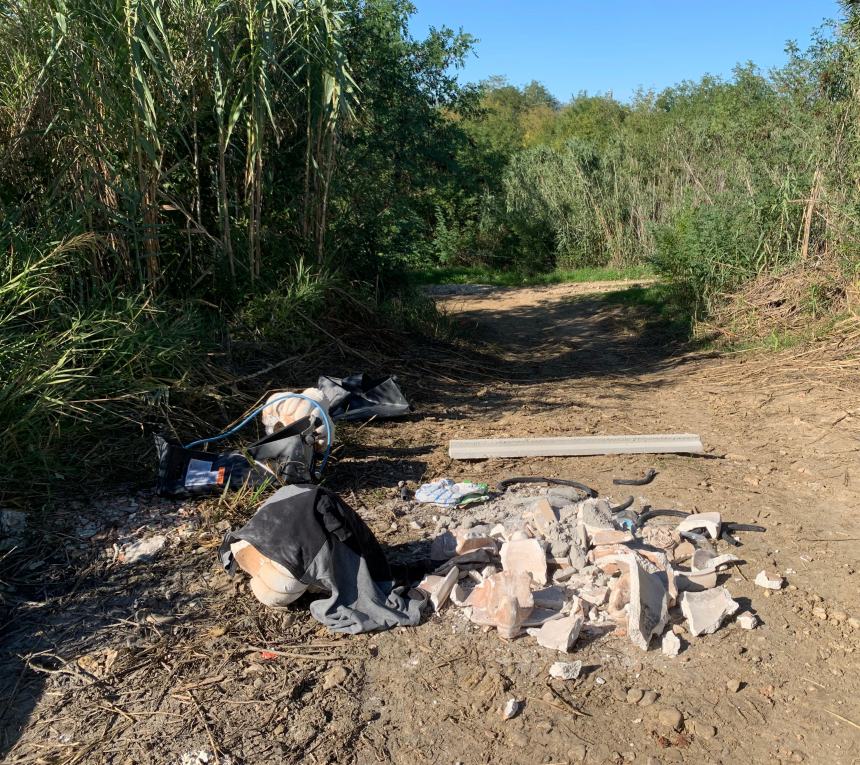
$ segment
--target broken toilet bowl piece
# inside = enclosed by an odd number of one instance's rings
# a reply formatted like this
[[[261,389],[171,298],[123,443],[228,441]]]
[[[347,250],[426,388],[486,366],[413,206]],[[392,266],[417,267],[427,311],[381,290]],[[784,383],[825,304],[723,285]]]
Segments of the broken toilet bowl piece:
[[[627,631],[629,639],[642,650],[646,650],[653,636],[661,634],[668,620],[669,593],[664,582],[665,572],[648,572],[635,555],[630,555],[631,561],[628,569],[629,575],[629,602]]]
[[[474,588],[466,600],[465,605],[471,607],[470,620],[479,624],[496,627],[501,637],[512,640],[521,633],[523,624],[535,607],[530,586],[531,581],[528,574],[503,571],[487,578]]]
[[[428,575],[418,584],[418,588],[427,593],[435,611],[440,610],[447,601],[458,581],[461,571],[455,566],[449,570],[445,576],[433,575]]]
[[[675,583],[678,591],[685,591],[698,592],[712,588],[717,585],[717,573],[715,570],[697,571],[693,571],[681,569],[674,569]]]
[[[677,532],[693,532],[705,530],[712,539],[719,539],[721,528],[721,516],[719,512],[707,512],[692,514],[681,520],[677,527]]]

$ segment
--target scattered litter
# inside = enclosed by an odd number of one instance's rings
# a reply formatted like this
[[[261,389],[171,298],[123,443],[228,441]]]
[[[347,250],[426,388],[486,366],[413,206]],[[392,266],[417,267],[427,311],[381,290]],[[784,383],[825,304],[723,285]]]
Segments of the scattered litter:
[[[513,718],[518,714],[521,709],[522,703],[516,699],[510,698],[505,704],[502,710],[502,717],[505,721]]]
[[[554,678],[567,681],[577,679],[580,675],[582,668],[582,661],[577,660],[573,662],[555,662],[550,666],[549,675]]]
[[[603,685],[607,682],[606,681],[605,679],[599,676],[595,676],[594,682],[598,685]]]
[[[421,485],[415,493],[416,502],[434,504],[441,507],[455,507],[484,501],[489,498],[487,484],[468,482],[457,483],[451,479],[445,478],[434,482]]]
[[[364,373],[359,373],[343,378],[320,376],[316,386],[323,394],[327,401],[332,419],[336,421],[357,421],[375,418],[379,419],[400,417],[409,413],[411,409],[410,404],[403,395],[398,385],[396,376],[372,377]]]
[[[756,576],[754,581],[757,586],[767,589],[774,590],[779,590],[783,587],[785,579],[777,575],[770,576],[765,570],[761,570]]]

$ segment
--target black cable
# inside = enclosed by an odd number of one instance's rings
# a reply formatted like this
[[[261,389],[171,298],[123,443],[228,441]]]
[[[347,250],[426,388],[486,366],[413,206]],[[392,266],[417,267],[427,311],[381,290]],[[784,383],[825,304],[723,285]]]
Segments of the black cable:
[[[761,532],[765,532],[767,528],[757,525],[728,522],[723,524],[723,528],[727,529],[730,531],[740,531]]]
[[[579,482],[573,480],[552,478],[537,476],[521,476],[508,478],[501,481],[497,484],[497,490],[502,493],[511,485],[519,483],[544,483],[558,485],[570,486],[578,489],[590,497],[597,497],[597,491]]]
[[[626,485],[641,486],[649,484],[657,474],[656,470],[652,468],[649,468],[644,477],[639,479],[631,479],[617,478],[613,479],[613,485]]]
[[[639,525],[643,525],[648,520],[655,517],[662,516],[682,517],[683,518],[687,517],[689,513],[683,511],[671,509],[657,509],[655,510],[649,510],[640,514],[639,517]]]
[[[634,496],[629,496],[626,500],[619,505],[614,507],[610,507],[611,513],[617,513],[625,510],[633,504],[634,500]]]

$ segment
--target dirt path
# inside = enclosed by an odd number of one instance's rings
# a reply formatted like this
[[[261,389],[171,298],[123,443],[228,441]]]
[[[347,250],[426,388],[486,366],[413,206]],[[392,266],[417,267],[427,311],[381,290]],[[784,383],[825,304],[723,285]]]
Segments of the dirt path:
[[[748,632],[731,623],[707,638],[682,635],[684,650],[676,659],[636,648],[625,638],[605,636],[576,647],[588,675],[574,685],[548,681],[547,667],[560,657],[529,639],[505,642],[448,608],[419,627],[354,638],[333,638],[308,618],[305,603],[286,615],[267,613],[214,567],[212,553],[225,519],[235,522],[243,508],[178,506],[143,495],[135,500],[150,529],[172,528],[168,553],[146,568],[129,571],[99,558],[70,593],[48,604],[23,603],[6,635],[4,691],[15,701],[0,748],[10,762],[176,763],[181,752],[218,748],[235,762],[402,763],[662,763],[810,762],[848,765],[860,761],[860,702],[856,690],[860,658],[860,593],[860,497],[857,371],[820,369],[749,355],[716,358],[679,348],[642,311],[562,286],[444,297],[439,300],[481,345],[478,351],[447,360],[449,370],[406,385],[419,410],[408,422],[375,423],[347,434],[345,457],[333,470],[331,485],[360,510],[386,545],[414,544],[433,536],[433,508],[404,506],[397,498],[397,480],[414,482],[445,476],[493,481],[517,473],[570,477],[611,494],[611,477],[659,469],[657,480],[637,493],[655,506],[719,511],[730,520],[767,526],[766,534],[743,534],[743,566],[725,582],[736,599],[759,614],[763,624]],[[698,432],[709,451],[707,457],[640,456],[452,462],[445,455],[449,438],[643,433]],[[756,573],[764,568],[785,574],[789,587],[771,594],[752,585]],[[656,719],[663,708],[679,709],[686,721],[682,735],[669,735]],[[657,691],[660,699],[648,708],[626,702],[628,688]],[[497,710],[509,696],[527,700],[520,716],[503,722]],[[253,647],[274,644],[293,657],[263,658]],[[46,652],[26,666],[14,658],[34,651]],[[345,679],[325,676],[332,667],[348,670]],[[110,541],[79,542],[81,550]]]

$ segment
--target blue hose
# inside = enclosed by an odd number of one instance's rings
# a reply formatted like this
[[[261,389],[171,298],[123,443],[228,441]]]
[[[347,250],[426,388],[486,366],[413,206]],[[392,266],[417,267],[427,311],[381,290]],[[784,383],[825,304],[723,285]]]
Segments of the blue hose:
[[[224,439],[236,433],[262,411],[269,406],[291,398],[298,398],[310,402],[321,414],[326,430],[326,447],[319,470],[319,474],[323,471],[327,463],[333,444],[333,437],[334,427],[328,414],[319,402],[303,394],[286,394],[265,403],[254,410],[235,426],[228,430],[213,437],[197,440],[187,444],[184,448],[188,449]]]

